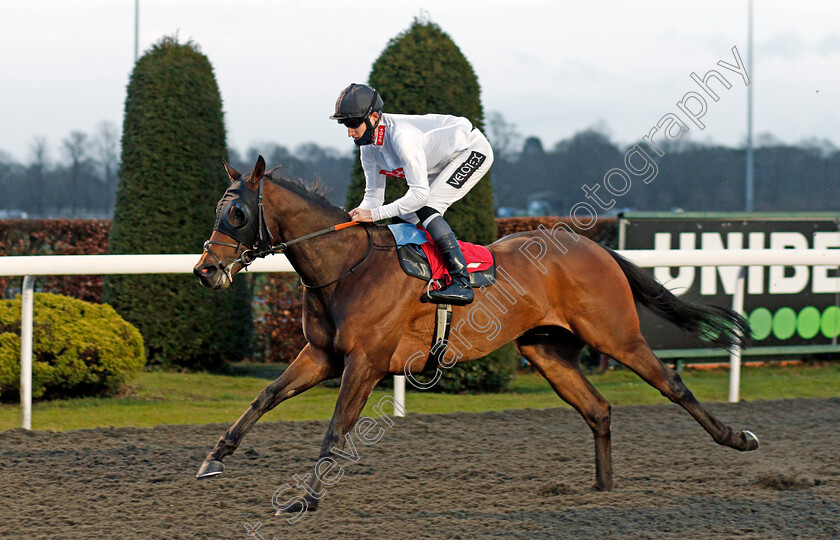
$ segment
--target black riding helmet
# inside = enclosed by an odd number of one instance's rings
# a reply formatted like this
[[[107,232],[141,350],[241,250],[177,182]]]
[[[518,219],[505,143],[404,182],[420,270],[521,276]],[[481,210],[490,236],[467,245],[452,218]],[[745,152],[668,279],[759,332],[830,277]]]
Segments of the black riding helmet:
[[[360,146],[372,143],[373,127],[370,123],[369,115],[374,112],[380,112],[384,104],[382,99],[377,90],[367,85],[352,83],[341,92],[336,102],[334,115],[328,117],[353,129],[365,122],[367,129],[365,133],[360,139],[353,141]]]
[[[340,121],[351,119],[361,119],[372,113],[381,111],[384,103],[376,90],[368,85],[352,83],[341,92],[336,102],[335,109],[335,114],[328,118]]]

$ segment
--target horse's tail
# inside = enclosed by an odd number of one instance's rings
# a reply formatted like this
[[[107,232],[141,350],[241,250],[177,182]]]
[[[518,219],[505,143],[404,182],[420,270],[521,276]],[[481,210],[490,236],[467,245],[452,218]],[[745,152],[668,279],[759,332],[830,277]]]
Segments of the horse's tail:
[[[750,343],[751,330],[748,321],[741,315],[733,310],[717,306],[690,303],[679,299],[649,274],[611,249],[604,247],[618,264],[629,282],[635,301],[647,307],[657,315],[669,321],[681,329],[697,336],[701,339],[729,350],[735,347],[746,348]]]

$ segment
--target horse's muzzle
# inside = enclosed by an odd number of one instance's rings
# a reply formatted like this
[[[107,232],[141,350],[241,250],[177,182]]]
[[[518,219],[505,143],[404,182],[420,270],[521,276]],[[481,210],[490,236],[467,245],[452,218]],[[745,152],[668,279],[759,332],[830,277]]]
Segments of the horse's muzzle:
[[[199,264],[194,267],[193,274],[197,277],[203,286],[213,289],[217,289],[224,288],[228,283],[223,271],[221,271],[214,263],[206,263],[204,264]]]

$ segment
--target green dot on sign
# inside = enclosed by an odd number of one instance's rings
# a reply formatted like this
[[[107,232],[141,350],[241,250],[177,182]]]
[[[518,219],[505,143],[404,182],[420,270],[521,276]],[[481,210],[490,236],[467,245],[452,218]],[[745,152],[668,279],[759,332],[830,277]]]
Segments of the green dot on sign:
[[[773,317],[772,330],[774,335],[777,339],[784,340],[789,338],[795,333],[796,327],[796,313],[792,308],[784,307],[777,310]]]
[[[821,322],[821,314],[817,308],[810,306],[802,309],[799,313],[797,318],[796,329],[799,336],[805,339],[810,339],[817,335],[820,330]]]
[[[761,307],[754,310],[750,315],[748,319],[752,330],[752,337],[756,340],[762,340],[768,337],[772,328],[772,313],[766,308]]]
[[[836,306],[830,306],[822,313],[821,330],[824,336],[828,338],[833,338],[840,335],[840,309]]]

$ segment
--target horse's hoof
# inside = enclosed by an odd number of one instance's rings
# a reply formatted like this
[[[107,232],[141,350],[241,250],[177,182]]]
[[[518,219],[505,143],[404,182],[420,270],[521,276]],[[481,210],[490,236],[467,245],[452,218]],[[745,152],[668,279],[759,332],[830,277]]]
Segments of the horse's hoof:
[[[308,511],[317,511],[320,501],[320,499],[315,498],[309,495],[307,495],[303,498],[305,498],[307,503]]]
[[[305,505],[300,502],[296,502],[289,505],[289,506],[277,509],[274,515],[277,516],[284,516],[305,514],[311,511],[316,511],[318,507],[318,500],[307,496],[305,499]]]
[[[746,444],[744,451],[751,451],[757,449],[759,446],[759,440],[756,435],[752,432],[748,430],[743,430],[742,432],[744,436]]]
[[[216,460],[205,460],[202,464],[196,476],[197,479],[205,478],[219,475],[223,473],[225,468],[224,464],[220,461]]]

